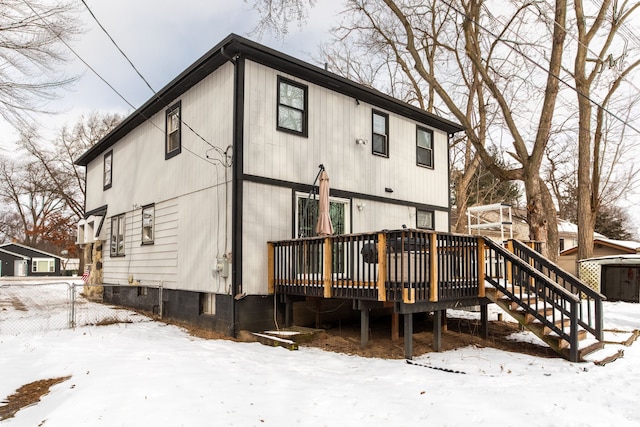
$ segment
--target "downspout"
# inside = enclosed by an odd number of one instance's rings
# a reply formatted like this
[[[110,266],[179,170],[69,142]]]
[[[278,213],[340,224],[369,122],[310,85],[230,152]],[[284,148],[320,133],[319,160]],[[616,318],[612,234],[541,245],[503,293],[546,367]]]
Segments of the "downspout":
[[[244,114],[244,85],[245,63],[243,58],[237,53],[231,58],[222,46],[220,53],[234,65],[233,124],[233,162],[232,185],[232,236],[231,251],[232,255],[231,270],[231,334],[234,338],[237,334],[237,303],[236,299],[242,292],[242,233],[243,179],[243,136]]]

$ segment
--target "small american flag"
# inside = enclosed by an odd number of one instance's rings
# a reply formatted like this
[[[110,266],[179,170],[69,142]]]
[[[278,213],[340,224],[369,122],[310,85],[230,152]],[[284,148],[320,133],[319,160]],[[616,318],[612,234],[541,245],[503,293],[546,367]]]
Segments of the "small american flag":
[[[82,276],[82,279],[85,284],[88,283],[89,279],[90,269],[88,268],[86,268]]]

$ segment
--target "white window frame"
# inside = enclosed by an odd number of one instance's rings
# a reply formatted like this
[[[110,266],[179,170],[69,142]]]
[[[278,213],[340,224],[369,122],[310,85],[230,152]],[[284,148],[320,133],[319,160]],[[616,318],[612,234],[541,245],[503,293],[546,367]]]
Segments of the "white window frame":
[[[165,154],[165,160],[180,154],[181,150],[181,132],[182,128],[181,111],[181,101],[179,101],[166,110],[166,131]]]
[[[350,233],[351,227],[351,222],[350,224],[351,216],[350,214],[351,210],[351,200],[349,199],[334,197],[330,196],[329,201],[335,203],[341,203],[345,205],[343,222],[344,221],[344,233]],[[293,237],[298,237],[297,234],[300,229],[299,226],[300,226],[299,221],[300,214],[299,210],[300,200],[305,200],[309,197],[309,193],[296,192],[295,195],[294,219],[295,227],[295,232],[296,236]],[[318,194],[312,194],[310,199],[316,200],[320,199]]]
[[[141,245],[150,245],[154,244],[155,232],[155,206],[156,205],[153,204],[142,207],[141,218]],[[145,233],[145,229],[149,229],[149,232]]]
[[[32,272],[35,273],[55,273],[55,259],[53,258],[32,258]],[[38,263],[41,262],[46,262],[48,263],[46,271],[40,271],[38,268]]]
[[[124,213],[123,214],[117,215],[111,217],[110,244],[110,257],[116,257],[125,256],[125,231],[126,217]]]
[[[110,151],[104,155],[103,162],[103,190],[106,190],[112,187],[113,175],[113,151]]]

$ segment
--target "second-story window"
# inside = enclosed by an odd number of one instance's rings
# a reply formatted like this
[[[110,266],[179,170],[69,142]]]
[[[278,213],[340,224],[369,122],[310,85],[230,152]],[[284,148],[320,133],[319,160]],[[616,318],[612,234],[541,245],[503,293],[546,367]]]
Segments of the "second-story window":
[[[308,102],[307,95],[308,91],[306,86],[286,79],[278,76],[278,93],[277,116],[277,129],[283,131],[301,135],[305,137],[308,135]]]
[[[389,142],[388,138],[389,132],[389,117],[387,114],[380,112],[374,110],[372,116],[372,152],[375,154],[387,157],[389,156]]]
[[[113,155],[113,151],[110,151],[104,155],[103,178],[103,189],[106,190],[112,187],[112,171]]]
[[[434,167],[433,138],[433,132],[425,128],[418,127],[416,136],[417,150],[417,165],[432,168]]]
[[[178,102],[169,108],[166,112],[166,134],[165,155],[165,159],[172,158],[181,152],[181,102]]]

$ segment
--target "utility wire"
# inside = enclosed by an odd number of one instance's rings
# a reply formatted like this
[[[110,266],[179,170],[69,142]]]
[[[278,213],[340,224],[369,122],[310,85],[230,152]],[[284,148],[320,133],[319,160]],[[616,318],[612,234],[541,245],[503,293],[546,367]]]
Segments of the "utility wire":
[[[168,106],[160,96],[156,92],[148,81],[133,63],[106,29],[101,23],[88,5],[85,0],[81,0],[83,4],[91,16],[105,34],[120,53],[127,61],[140,78],[157,98],[160,101],[168,108]],[[183,119],[181,113],[179,118],[182,124],[184,124],[191,132],[208,145],[219,154],[226,157],[226,153],[221,148],[217,147],[211,143],[187,123]],[[220,161],[221,164],[226,167],[230,167],[232,164]]]
[[[621,118],[607,108],[580,91],[567,82],[559,76],[555,74],[517,48],[514,44],[506,40],[502,39],[485,26],[474,20],[472,20],[473,23],[490,35],[520,55],[536,67],[541,69],[548,74],[555,78],[566,86],[580,96],[585,98],[594,105],[601,109],[611,116],[639,134],[640,134],[640,129]],[[456,7],[449,1],[444,0],[440,0],[452,10],[463,17],[465,19],[469,19],[464,11],[462,11]]]
[[[44,24],[86,67],[90,70],[129,106],[136,111],[136,107],[130,102],[113,86],[104,78],[73,49],[57,32],[53,31],[48,22],[25,0],[23,2]],[[206,162],[215,165],[215,164],[207,158],[202,157],[185,146],[182,146],[185,150]],[[142,117],[163,133],[166,132],[157,125],[146,116],[144,114],[140,113]]]

